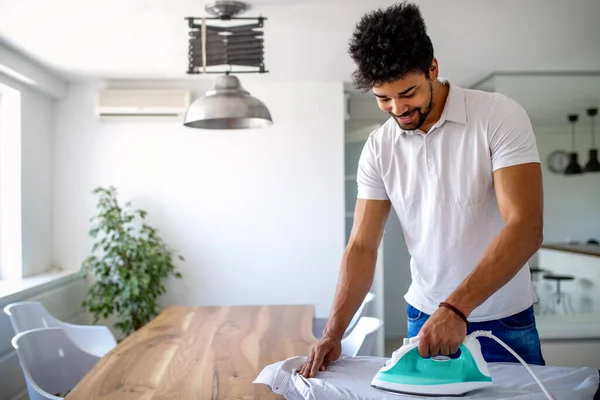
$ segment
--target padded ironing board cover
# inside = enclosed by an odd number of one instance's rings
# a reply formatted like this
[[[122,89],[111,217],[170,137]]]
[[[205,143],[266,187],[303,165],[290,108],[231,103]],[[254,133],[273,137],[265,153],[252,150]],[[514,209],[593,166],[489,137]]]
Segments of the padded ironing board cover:
[[[283,396],[289,400],[317,400],[321,399],[336,400],[350,399],[355,400],[386,400],[413,399],[416,397],[384,392],[370,387],[371,380],[387,359],[379,357],[342,357],[331,364],[327,370],[319,373],[313,378],[307,379],[296,373],[307,357],[294,357],[269,365],[262,370],[253,383],[267,385],[273,392]],[[522,364],[498,363],[489,363],[488,367],[494,383],[491,387],[472,392],[460,399],[510,399],[531,400],[547,398],[535,380]],[[599,387],[599,370],[588,368],[572,368],[530,365],[530,368],[555,399],[582,400],[592,400]],[[440,399],[453,397],[435,397]]]

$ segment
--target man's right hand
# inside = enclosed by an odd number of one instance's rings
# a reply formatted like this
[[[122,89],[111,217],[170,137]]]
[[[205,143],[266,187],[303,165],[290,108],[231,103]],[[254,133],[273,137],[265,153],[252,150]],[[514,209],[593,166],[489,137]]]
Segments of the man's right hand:
[[[313,378],[318,371],[323,371],[328,367],[330,363],[338,359],[341,354],[341,339],[335,338],[331,336],[324,336],[311,351],[309,356],[304,365],[300,368],[299,373],[305,378]]]

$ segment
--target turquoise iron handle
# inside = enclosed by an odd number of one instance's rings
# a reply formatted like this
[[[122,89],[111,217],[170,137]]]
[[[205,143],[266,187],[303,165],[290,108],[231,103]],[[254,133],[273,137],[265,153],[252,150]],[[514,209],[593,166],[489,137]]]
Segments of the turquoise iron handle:
[[[465,357],[465,353],[470,354],[467,348],[464,344],[460,344],[459,347],[460,355],[459,353],[458,357],[452,358],[452,356],[444,356],[440,355],[433,357],[429,356],[429,357],[421,358],[425,361],[437,363],[460,363],[464,361]],[[410,351],[415,351],[419,352],[417,348]]]
[[[431,357],[425,358],[420,356],[417,346],[410,350],[398,363],[403,373],[407,377],[411,376],[420,381],[428,381],[430,377],[435,377],[437,382],[451,383],[456,381],[459,376],[458,381],[475,379],[479,379],[483,376],[481,372],[478,368],[475,360],[469,349],[464,344],[459,345],[460,355],[456,358],[444,357],[444,360],[439,360]]]

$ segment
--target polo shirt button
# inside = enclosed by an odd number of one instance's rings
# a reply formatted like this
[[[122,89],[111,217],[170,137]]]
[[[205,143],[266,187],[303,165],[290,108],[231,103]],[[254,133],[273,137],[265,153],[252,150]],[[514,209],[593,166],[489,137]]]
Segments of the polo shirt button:
[[[432,163],[433,160],[432,157],[429,157],[428,160],[429,163]]]

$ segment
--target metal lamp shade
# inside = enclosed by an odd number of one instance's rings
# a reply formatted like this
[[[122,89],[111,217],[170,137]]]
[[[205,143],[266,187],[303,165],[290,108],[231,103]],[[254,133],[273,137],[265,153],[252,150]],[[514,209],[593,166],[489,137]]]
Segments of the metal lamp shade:
[[[241,85],[237,77],[230,75],[225,75],[218,77],[213,89],[207,92],[206,96],[193,101],[186,114],[184,125],[189,127],[203,129],[245,129],[262,128],[272,124],[272,117],[266,106],[259,100],[251,96]]]
[[[578,153],[576,152],[571,152],[569,155],[569,162],[564,172],[565,175],[572,175],[581,174],[583,171],[578,161]]]
[[[583,172],[600,172],[600,162],[598,159],[598,149],[589,149],[589,159],[583,169]]]
[[[595,146],[595,125],[594,127],[595,117],[598,112],[597,106],[592,108],[588,108],[587,111],[588,116],[592,118],[591,121],[591,147],[589,150],[589,159],[583,169],[584,172],[600,172],[600,162],[598,159],[598,150]]]
[[[567,175],[573,175],[580,174],[583,172],[581,167],[578,161],[578,154],[575,149],[576,148],[575,143],[575,124],[578,119],[578,114],[569,114],[568,119],[571,124],[572,146],[572,150],[569,154],[569,160],[568,164],[565,169],[564,174]]]

